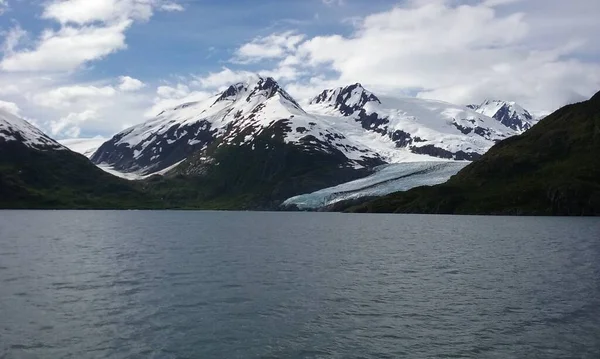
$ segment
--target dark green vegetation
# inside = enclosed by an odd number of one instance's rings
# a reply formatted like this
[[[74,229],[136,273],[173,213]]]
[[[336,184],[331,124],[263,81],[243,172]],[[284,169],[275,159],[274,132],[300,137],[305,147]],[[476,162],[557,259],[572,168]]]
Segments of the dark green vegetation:
[[[40,151],[31,149],[17,142],[0,143],[0,208],[70,208],[159,209],[163,208],[198,209],[277,209],[282,201],[294,195],[317,190],[366,175],[366,171],[358,171],[344,165],[346,158],[340,153],[325,153],[287,144],[265,135],[257,137],[251,145],[213,147],[206,151],[198,153],[182,164],[177,173],[166,176],[154,176],[143,181],[128,181],[109,175],[92,164],[87,158],[69,151]],[[211,160],[204,161],[205,156],[210,156]]]
[[[445,184],[429,187],[420,187],[404,192],[395,193],[349,209],[354,212],[477,214],[538,215],[600,215],[600,92],[590,100],[564,107],[547,117],[523,134],[500,142],[481,158],[466,167]]]
[[[198,153],[181,164],[174,176],[161,177],[156,176],[148,180],[148,185],[151,192],[170,204],[193,208],[230,209],[277,209],[283,200],[298,194],[314,191],[358,178],[369,174],[366,170],[359,171],[346,166],[347,158],[341,153],[325,153],[289,144],[273,139],[267,134],[256,136],[252,144],[216,147],[215,145],[206,151]],[[207,163],[203,158],[212,158]]]
[[[141,185],[123,180],[108,174],[98,168],[83,156],[66,150],[53,150],[41,151],[32,149],[18,142],[5,142],[0,144],[0,208],[149,208],[157,206],[158,202],[154,200],[144,192]]]

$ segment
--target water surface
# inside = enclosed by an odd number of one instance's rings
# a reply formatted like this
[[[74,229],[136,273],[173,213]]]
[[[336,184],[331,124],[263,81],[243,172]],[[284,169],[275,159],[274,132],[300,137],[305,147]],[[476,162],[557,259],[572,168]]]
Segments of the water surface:
[[[354,215],[309,213],[76,211],[0,211],[0,358],[437,358],[600,358],[600,220],[592,218],[468,217],[403,215]]]

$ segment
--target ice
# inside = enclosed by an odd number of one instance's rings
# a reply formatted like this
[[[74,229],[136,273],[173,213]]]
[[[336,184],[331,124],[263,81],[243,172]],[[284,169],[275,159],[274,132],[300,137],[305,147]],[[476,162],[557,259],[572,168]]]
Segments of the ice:
[[[355,199],[372,196],[383,196],[395,192],[402,191],[421,186],[429,186],[443,183],[466,166],[470,162],[456,161],[428,161],[425,162],[399,163],[381,166],[376,173],[360,179],[324,189],[308,194],[304,194],[287,199],[282,205],[287,206],[295,205],[300,209],[304,210],[321,208],[344,200]]]

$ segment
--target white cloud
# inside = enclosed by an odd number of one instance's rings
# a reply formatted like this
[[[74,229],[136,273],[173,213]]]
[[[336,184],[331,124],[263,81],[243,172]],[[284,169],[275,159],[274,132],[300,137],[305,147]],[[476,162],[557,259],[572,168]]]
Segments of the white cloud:
[[[179,10],[176,3],[170,1],[156,0],[56,0],[46,3],[42,14],[42,18],[53,20],[61,24],[60,29],[56,30],[49,28],[43,31],[34,47],[15,52],[14,47],[23,34],[17,26],[6,38],[4,44],[4,56],[0,64],[0,69],[7,71],[38,71],[42,72],[65,71],[72,71],[89,62],[101,59],[110,54],[126,48],[125,33],[135,21],[147,21],[152,15],[155,8],[166,11]]]
[[[247,71],[235,71],[230,69],[224,66],[219,72],[211,72],[204,76],[196,76],[195,79],[190,83],[194,86],[197,86],[206,89],[217,90],[235,83],[242,82],[246,80],[250,77],[254,75],[254,73]]]
[[[137,79],[127,76],[121,76],[119,79],[120,83],[118,89],[125,92],[133,91],[137,91],[145,87],[146,85],[141,81]]]
[[[345,0],[322,0],[322,2],[326,5],[330,6],[335,5],[340,6],[345,5]]]
[[[299,101],[312,97],[325,88],[361,82],[376,93],[417,96],[462,103],[478,102],[485,97],[515,100],[534,112],[549,112],[566,103],[583,99],[600,89],[600,44],[593,36],[600,31],[597,15],[600,10],[600,2],[588,0],[552,1],[470,0],[467,5],[458,6],[459,0],[406,0],[390,10],[352,19],[352,33],[309,36],[293,31],[285,31],[254,39],[237,50],[228,66],[201,74],[182,76],[171,75],[172,82],[161,81],[160,76],[146,83],[129,76],[113,77],[81,83],[76,71],[86,69],[85,79],[95,74],[89,65],[127,47],[126,33],[136,22],[150,19],[153,11],[179,11],[179,5],[172,1],[146,0],[51,0],[43,2],[43,16],[57,24],[39,35],[29,34],[17,25],[3,33],[2,58],[0,62],[0,95],[6,103],[18,104],[22,114],[40,119],[39,123],[56,137],[110,135],[167,109],[186,102],[202,100],[234,83],[246,80],[255,73],[276,78]]]
[[[237,50],[233,62],[244,63],[248,63],[257,62],[266,59],[274,59],[281,58],[290,53],[296,50],[297,45],[303,40],[305,36],[291,31],[280,33],[281,34],[274,34],[264,37],[260,37],[253,40],[253,41],[242,46]]]
[[[17,104],[13,102],[5,101],[0,100],[0,109],[2,109],[12,114],[19,116],[21,110]]]
[[[172,2],[169,2],[162,4],[160,7],[161,10],[169,12],[178,11],[184,11],[184,7],[182,5]]]
[[[0,0],[0,15],[2,15],[8,8],[8,4],[6,0]]]
[[[78,104],[82,103],[87,106],[89,101],[95,102],[104,100],[107,98],[113,97],[117,92],[113,87],[109,86],[100,87],[75,85],[76,86],[59,87],[46,92],[37,93],[33,98],[33,102],[40,106],[58,109],[68,109]]]
[[[19,25],[17,25],[9,30],[5,35],[3,44],[2,49],[3,54],[12,54],[15,48],[23,38],[27,36],[27,32],[22,29]]]
[[[125,21],[109,26],[103,27],[89,26],[77,28],[67,26],[62,28],[58,31],[46,30],[41,36],[35,49],[5,54],[5,56],[0,64],[0,69],[7,71],[67,71],[72,70],[89,61],[100,59],[116,51],[126,48],[124,31],[131,25],[131,21]]]
[[[534,111],[551,111],[567,103],[588,97],[600,88],[600,65],[596,62],[586,62],[576,59],[575,53],[582,50],[585,41],[593,41],[593,31],[581,32],[570,42],[560,41],[541,45],[531,41],[532,26],[539,26],[530,15],[516,11],[500,12],[495,7],[519,2],[495,0],[491,2],[457,6],[451,0],[414,0],[387,11],[366,16],[349,36],[334,35],[313,37],[294,44],[282,62],[293,68],[311,73],[313,77],[324,77],[331,82],[348,84],[360,81],[380,93],[404,93],[408,91],[420,97],[434,98],[463,104],[480,101],[487,97],[515,100]],[[267,37],[242,46],[240,50],[256,44],[273,44]],[[270,56],[284,58],[276,46],[264,46],[271,49]],[[245,57],[265,58],[260,51],[247,51]],[[307,88],[310,84],[292,84],[291,88]],[[577,18],[570,18],[571,23],[577,23]]]
[[[156,91],[157,96],[155,97],[153,106],[144,113],[145,117],[150,118],[155,116],[164,110],[175,107],[184,103],[200,101],[208,98],[213,94],[209,92],[197,90],[190,90],[190,86],[180,83],[174,86],[159,86]]]
[[[483,3],[484,6],[493,7],[511,4],[514,3],[521,1],[525,1],[523,0],[485,0]]]
[[[65,136],[69,138],[75,138],[80,136],[81,130],[80,125],[86,122],[91,120],[98,119],[99,114],[93,110],[88,110],[78,113],[70,113],[66,116],[56,120],[50,122],[50,131],[53,136],[60,135]]]
[[[120,22],[124,20],[136,20],[147,21],[152,15],[155,7],[165,11],[182,11],[183,7],[171,1],[151,0],[55,0],[47,5],[44,10],[42,17],[48,19],[53,19],[63,24],[72,23],[81,25],[93,23],[98,21],[107,23],[112,22]]]

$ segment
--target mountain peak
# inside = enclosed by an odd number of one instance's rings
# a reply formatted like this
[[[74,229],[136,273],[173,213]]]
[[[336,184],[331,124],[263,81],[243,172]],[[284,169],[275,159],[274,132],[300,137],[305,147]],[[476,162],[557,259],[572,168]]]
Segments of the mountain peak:
[[[246,97],[246,102],[250,102],[255,96],[263,96],[266,100],[276,95],[279,95],[286,100],[299,109],[301,109],[300,105],[282,88],[274,78],[270,77],[263,77],[259,75],[254,75],[249,77],[247,81],[234,84],[221,93],[219,97],[215,102],[216,103],[223,101],[236,101],[242,98]]]
[[[382,103],[374,94],[367,90],[360,83],[356,83],[345,87],[340,87],[332,89],[326,89],[310,101],[310,105],[319,104],[337,109],[344,115],[351,115],[355,112],[361,110],[368,102],[376,102],[380,104]]]
[[[39,150],[62,150],[66,148],[64,147],[46,135],[40,130],[25,120],[3,109],[0,109],[0,144],[13,141],[22,143],[28,147]]]
[[[526,110],[515,102],[493,99],[487,99],[479,105],[468,105],[467,107],[477,112],[497,120],[506,126],[516,131],[523,132],[531,128],[536,121],[532,115]]]

